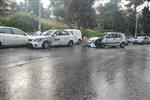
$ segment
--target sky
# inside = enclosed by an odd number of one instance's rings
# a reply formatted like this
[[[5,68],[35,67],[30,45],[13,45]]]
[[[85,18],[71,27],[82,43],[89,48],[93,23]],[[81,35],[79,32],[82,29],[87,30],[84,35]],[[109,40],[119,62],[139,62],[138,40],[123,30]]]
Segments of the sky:
[[[46,8],[47,8],[50,3],[49,0],[41,0],[42,4],[43,2],[43,7]],[[16,0],[17,3],[22,2],[24,2],[24,0]]]
[[[98,6],[98,5],[107,3],[107,2],[111,0],[96,0],[95,5],[94,3],[94,7]],[[42,4],[43,2],[43,7],[46,8],[47,8],[50,3],[50,1],[48,0],[41,0]],[[128,3],[126,0],[122,0],[122,7],[125,7],[123,6]],[[22,2],[24,2],[24,0],[16,0],[17,3]],[[140,10],[145,6],[143,5],[138,9]],[[124,9],[126,8],[122,8]],[[150,3],[149,4],[150,6]]]

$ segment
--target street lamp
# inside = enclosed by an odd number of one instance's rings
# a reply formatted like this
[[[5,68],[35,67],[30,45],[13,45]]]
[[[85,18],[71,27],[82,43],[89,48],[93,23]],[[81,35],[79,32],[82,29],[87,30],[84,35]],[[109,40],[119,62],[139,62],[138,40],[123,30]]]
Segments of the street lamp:
[[[41,30],[41,0],[39,0],[39,23],[38,28],[40,32]]]
[[[138,23],[138,14],[136,12],[136,18],[135,31],[135,39],[137,37],[137,33]]]
[[[138,23],[138,11],[136,14],[136,18],[135,31],[135,37],[137,37],[137,33]],[[149,7],[149,4],[150,0],[143,0],[147,2],[147,7]]]

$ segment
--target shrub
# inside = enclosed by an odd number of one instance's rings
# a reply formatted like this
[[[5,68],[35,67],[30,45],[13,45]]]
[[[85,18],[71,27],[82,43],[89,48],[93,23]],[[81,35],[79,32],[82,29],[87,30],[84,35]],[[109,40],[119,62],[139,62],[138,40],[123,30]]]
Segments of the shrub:
[[[103,33],[93,30],[89,29],[84,30],[82,31],[85,36],[90,37],[99,36]]]
[[[22,13],[19,13],[15,14],[11,16],[10,15],[9,26],[14,27],[16,27],[23,30],[27,32],[31,32],[35,30],[37,30],[38,26],[38,20],[35,18],[33,16]]]
[[[7,26],[9,22],[9,17],[0,17],[0,25],[3,26]]]
[[[57,22],[52,21],[42,20],[42,31],[48,30],[51,29],[65,29],[69,27],[67,25],[63,23]]]
[[[7,17],[0,17],[0,25],[3,26],[15,27],[23,30],[26,32],[33,32],[38,30],[38,18],[37,20],[36,16],[29,15],[24,13],[16,13],[12,15]],[[42,31],[48,30],[53,28],[60,29],[68,28],[68,26],[66,24],[58,22],[53,22],[45,20],[42,20],[42,26],[41,24]]]
[[[147,33],[148,36],[150,36],[150,33]]]

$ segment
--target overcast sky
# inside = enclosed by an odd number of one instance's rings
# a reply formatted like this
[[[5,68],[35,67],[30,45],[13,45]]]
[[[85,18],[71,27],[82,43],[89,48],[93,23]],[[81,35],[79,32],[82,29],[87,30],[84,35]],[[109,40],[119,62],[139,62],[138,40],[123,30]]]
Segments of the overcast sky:
[[[47,8],[50,3],[49,0],[41,0],[41,1],[43,4],[44,8]],[[22,2],[24,2],[24,0],[16,0],[17,3]]]
[[[94,3],[94,7],[98,6],[98,5],[107,3],[107,2],[111,0],[96,0],[95,5]],[[49,0],[41,0],[41,1],[43,4],[44,8],[47,8],[50,3]],[[128,2],[126,0],[122,0],[121,6],[122,4],[123,8],[125,4],[126,5]],[[24,0],[16,0],[17,3],[22,2],[24,2]],[[144,6],[143,4],[140,8],[139,6],[139,10],[141,10]],[[149,5],[150,5],[150,4],[149,3]]]

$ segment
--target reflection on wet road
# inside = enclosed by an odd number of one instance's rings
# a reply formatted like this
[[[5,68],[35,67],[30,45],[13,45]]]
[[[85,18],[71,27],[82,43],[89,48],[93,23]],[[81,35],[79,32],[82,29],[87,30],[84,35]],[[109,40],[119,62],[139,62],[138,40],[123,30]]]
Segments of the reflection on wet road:
[[[71,48],[64,47],[62,48],[53,48],[48,50],[38,49],[16,48],[12,48],[0,49],[0,100],[150,100],[150,46],[141,46],[130,46],[125,49],[109,48],[111,49],[92,49],[79,47],[79,46]]]

